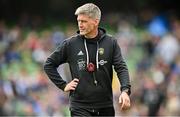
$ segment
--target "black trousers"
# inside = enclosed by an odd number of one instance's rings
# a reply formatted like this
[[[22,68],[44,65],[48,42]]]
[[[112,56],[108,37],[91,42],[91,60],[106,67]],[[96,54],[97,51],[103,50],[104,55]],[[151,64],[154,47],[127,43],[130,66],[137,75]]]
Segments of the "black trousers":
[[[80,117],[85,116],[83,117],[92,116],[109,116],[114,117],[115,116],[115,112],[114,107],[99,108],[98,109],[96,108],[87,108],[77,107],[74,107],[70,108],[71,115],[72,117],[76,117],[79,116],[77,117],[82,116]]]

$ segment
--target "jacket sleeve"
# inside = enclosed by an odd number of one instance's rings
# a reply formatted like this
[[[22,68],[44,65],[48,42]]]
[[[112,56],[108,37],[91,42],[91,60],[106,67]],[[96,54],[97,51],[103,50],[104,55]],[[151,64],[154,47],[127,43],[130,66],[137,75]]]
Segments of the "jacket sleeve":
[[[64,89],[66,85],[67,84],[65,80],[64,81],[60,75],[57,70],[58,66],[66,62],[67,62],[67,44],[66,40],[56,48],[54,52],[52,52],[45,62],[44,65],[44,70],[47,75],[52,82],[59,88],[64,91]]]
[[[114,39],[113,47],[114,45],[113,52],[113,62],[114,68],[116,72],[120,82],[121,86],[121,91],[127,90],[128,88],[128,93],[130,96],[131,90],[131,88],[129,75],[127,66],[121,54],[121,50],[118,44],[116,39]]]

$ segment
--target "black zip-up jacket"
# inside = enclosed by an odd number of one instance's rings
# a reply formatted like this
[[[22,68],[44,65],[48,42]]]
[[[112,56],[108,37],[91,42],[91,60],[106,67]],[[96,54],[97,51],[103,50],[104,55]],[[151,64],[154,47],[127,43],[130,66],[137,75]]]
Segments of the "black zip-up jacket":
[[[82,36],[78,34],[70,38],[65,40],[47,59],[44,65],[44,69],[51,81],[58,87],[63,90],[67,83],[60,75],[57,70],[58,66],[64,63],[69,63],[72,79],[79,78],[79,83],[77,86],[75,91],[70,92],[70,107],[74,107],[78,106],[80,107],[97,108],[101,108],[113,106],[112,82],[113,74],[113,65],[121,84],[121,91],[128,89],[128,93],[130,96],[130,86],[131,88],[130,81],[128,71],[126,64],[123,59],[121,52],[116,39],[111,36],[107,35],[105,29],[99,28],[98,36],[94,39],[87,39]],[[95,67],[95,71],[90,73],[87,69],[87,66],[89,63],[93,63]]]

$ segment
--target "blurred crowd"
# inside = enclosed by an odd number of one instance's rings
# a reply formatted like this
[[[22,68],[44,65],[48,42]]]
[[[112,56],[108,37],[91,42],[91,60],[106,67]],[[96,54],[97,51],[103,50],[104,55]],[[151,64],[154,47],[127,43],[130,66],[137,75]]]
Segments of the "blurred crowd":
[[[162,116],[169,115],[180,116],[180,84],[180,59],[180,18],[173,16],[169,16],[157,14],[152,14],[152,12],[144,11],[137,17],[131,14],[127,15],[122,15],[110,14],[105,17],[103,17],[102,22],[108,22],[109,26],[116,26],[115,30],[111,31],[111,27],[106,29],[118,40],[118,42],[125,60],[128,66],[130,75],[132,88],[131,101],[131,109],[127,111],[120,111],[118,103],[118,98],[120,93],[119,88],[119,82],[114,73],[113,85],[116,115],[119,116]],[[56,25],[50,28],[44,28],[40,30],[31,27],[29,23],[24,23],[26,20],[21,21],[23,25],[17,24],[9,27],[8,22],[2,20],[0,22],[0,116],[11,115],[19,116],[23,115],[34,116],[69,116],[69,108],[68,93],[65,93],[57,88],[48,78],[43,71],[43,64],[49,54],[66,38],[76,33],[77,27],[76,25],[69,24],[62,28],[61,25]],[[69,81],[71,78],[68,65],[63,65],[58,68],[59,72],[65,80]]]

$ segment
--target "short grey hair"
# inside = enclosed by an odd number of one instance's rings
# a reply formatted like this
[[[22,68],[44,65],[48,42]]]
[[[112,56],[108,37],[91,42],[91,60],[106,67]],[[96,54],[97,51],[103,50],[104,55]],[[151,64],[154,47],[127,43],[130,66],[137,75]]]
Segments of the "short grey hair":
[[[87,3],[77,8],[75,12],[75,15],[83,14],[87,15],[92,18],[95,19],[96,19],[100,20],[101,18],[101,9],[100,11],[99,7],[92,3]]]

